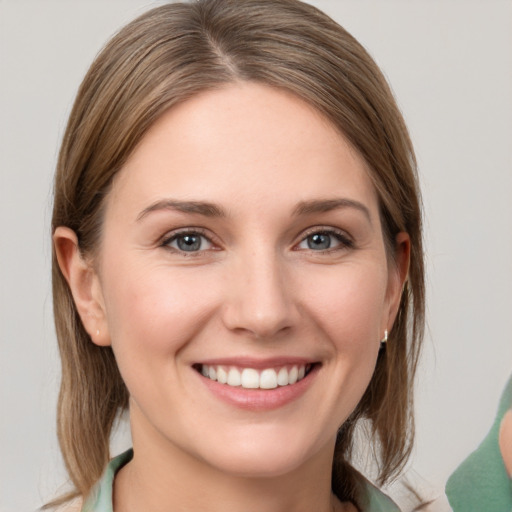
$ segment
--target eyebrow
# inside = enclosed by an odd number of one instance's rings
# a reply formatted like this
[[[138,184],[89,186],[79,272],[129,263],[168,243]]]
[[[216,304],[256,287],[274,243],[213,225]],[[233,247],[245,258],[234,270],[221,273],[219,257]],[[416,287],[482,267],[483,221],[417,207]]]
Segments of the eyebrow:
[[[171,199],[164,199],[157,201],[144,209],[137,217],[138,222],[152,212],[163,210],[172,210],[187,213],[197,214],[212,218],[219,218],[228,217],[223,208],[213,203],[200,201],[183,201]],[[371,224],[371,216],[368,208],[361,202],[346,198],[303,201],[297,204],[293,213],[296,216],[303,216],[318,213],[323,213],[338,209],[351,208],[361,211],[368,219]]]
[[[328,212],[333,210],[347,208],[352,208],[361,211],[371,223],[371,217],[369,209],[361,202],[346,198],[334,198],[336,199],[314,200],[301,202],[295,207],[294,214],[298,216],[311,214]]]
[[[137,221],[140,221],[150,213],[155,211],[166,210],[172,210],[187,213],[192,213],[202,215],[208,217],[226,217],[225,211],[220,207],[212,203],[199,201],[182,201],[170,199],[166,199],[157,201],[146,208],[137,216]]]

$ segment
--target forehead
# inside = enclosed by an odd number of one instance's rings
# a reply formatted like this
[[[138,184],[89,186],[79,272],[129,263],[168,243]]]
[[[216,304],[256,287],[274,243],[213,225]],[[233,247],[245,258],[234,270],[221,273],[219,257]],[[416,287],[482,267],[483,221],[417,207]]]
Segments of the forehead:
[[[169,195],[181,199],[207,200],[224,203],[229,210],[255,205],[261,208],[277,207],[312,199],[342,195],[376,204],[376,196],[364,160],[340,132],[324,117],[307,103],[288,92],[253,83],[238,83],[200,94],[167,111],[150,129],[116,177],[109,202],[119,206],[128,205],[142,207],[143,202],[156,201]]]

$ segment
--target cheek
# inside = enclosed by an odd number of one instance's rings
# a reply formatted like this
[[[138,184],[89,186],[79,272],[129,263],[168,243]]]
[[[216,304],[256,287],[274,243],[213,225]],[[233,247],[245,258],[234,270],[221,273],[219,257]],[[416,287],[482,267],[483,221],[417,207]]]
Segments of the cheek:
[[[332,368],[331,376],[332,380],[329,384],[333,391],[331,407],[339,413],[334,415],[340,425],[355,408],[366,390],[374,372],[380,345],[382,320],[386,317],[386,291],[387,273],[383,272],[380,266],[361,268],[347,267],[330,278],[316,280],[317,285],[315,294],[310,295],[310,310],[317,326],[329,342],[329,347],[332,353],[329,364]]]
[[[322,398],[323,417],[332,424],[330,432],[336,431],[356,408],[368,386],[374,372],[380,346],[380,329],[387,310],[386,299],[387,277],[387,269],[377,261],[370,263],[366,261],[324,268],[309,279],[302,279],[303,317],[308,319],[307,328],[316,341],[322,342],[328,353],[325,364],[325,371],[318,375],[323,380],[322,385],[327,391]]]
[[[368,266],[347,265],[346,267],[316,275],[314,282],[305,284],[310,291],[307,295],[307,307],[316,322],[327,333],[337,350],[352,351],[359,351],[366,345],[378,345],[381,335],[380,330],[387,313],[386,291],[387,273],[380,265]]]
[[[113,348],[120,365],[125,353],[131,357],[135,356],[143,360],[148,360],[160,355],[175,354],[190,341],[212,313],[214,307],[215,295],[210,291],[215,289],[213,283],[205,282],[204,275],[191,269],[177,270],[161,265],[132,266],[118,264],[104,273],[109,276],[104,288],[108,291],[105,300],[109,329]]]

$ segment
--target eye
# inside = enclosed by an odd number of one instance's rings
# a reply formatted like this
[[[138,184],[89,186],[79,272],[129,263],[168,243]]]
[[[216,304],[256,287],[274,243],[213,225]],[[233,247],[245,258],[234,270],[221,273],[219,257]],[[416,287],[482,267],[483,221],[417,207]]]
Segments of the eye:
[[[320,230],[309,233],[297,246],[300,249],[306,249],[316,251],[325,251],[353,247],[353,243],[347,236],[340,232],[333,230]]]
[[[191,253],[210,249],[214,246],[207,237],[200,233],[193,231],[187,231],[174,234],[165,240],[162,245],[168,248],[181,252],[187,252]]]

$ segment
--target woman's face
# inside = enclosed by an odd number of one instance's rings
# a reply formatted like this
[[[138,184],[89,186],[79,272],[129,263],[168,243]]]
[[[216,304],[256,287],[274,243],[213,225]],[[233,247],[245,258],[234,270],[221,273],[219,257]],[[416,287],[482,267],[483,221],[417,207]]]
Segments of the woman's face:
[[[337,430],[355,408],[371,379],[384,330],[392,325],[407,264],[409,242],[404,234],[397,245],[398,267],[388,264],[375,191],[361,157],[323,117],[302,101],[282,91],[255,84],[236,84],[200,95],[168,111],[149,131],[114,181],[106,206],[103,233],[92,288],[102,313],[97,318],[100,335],[91,335],[98,344],[111,344],[129,392],[134,445],[156,446],[231,473],[247,475],[278,475],[295,469],[315,458],[331,457]]]

